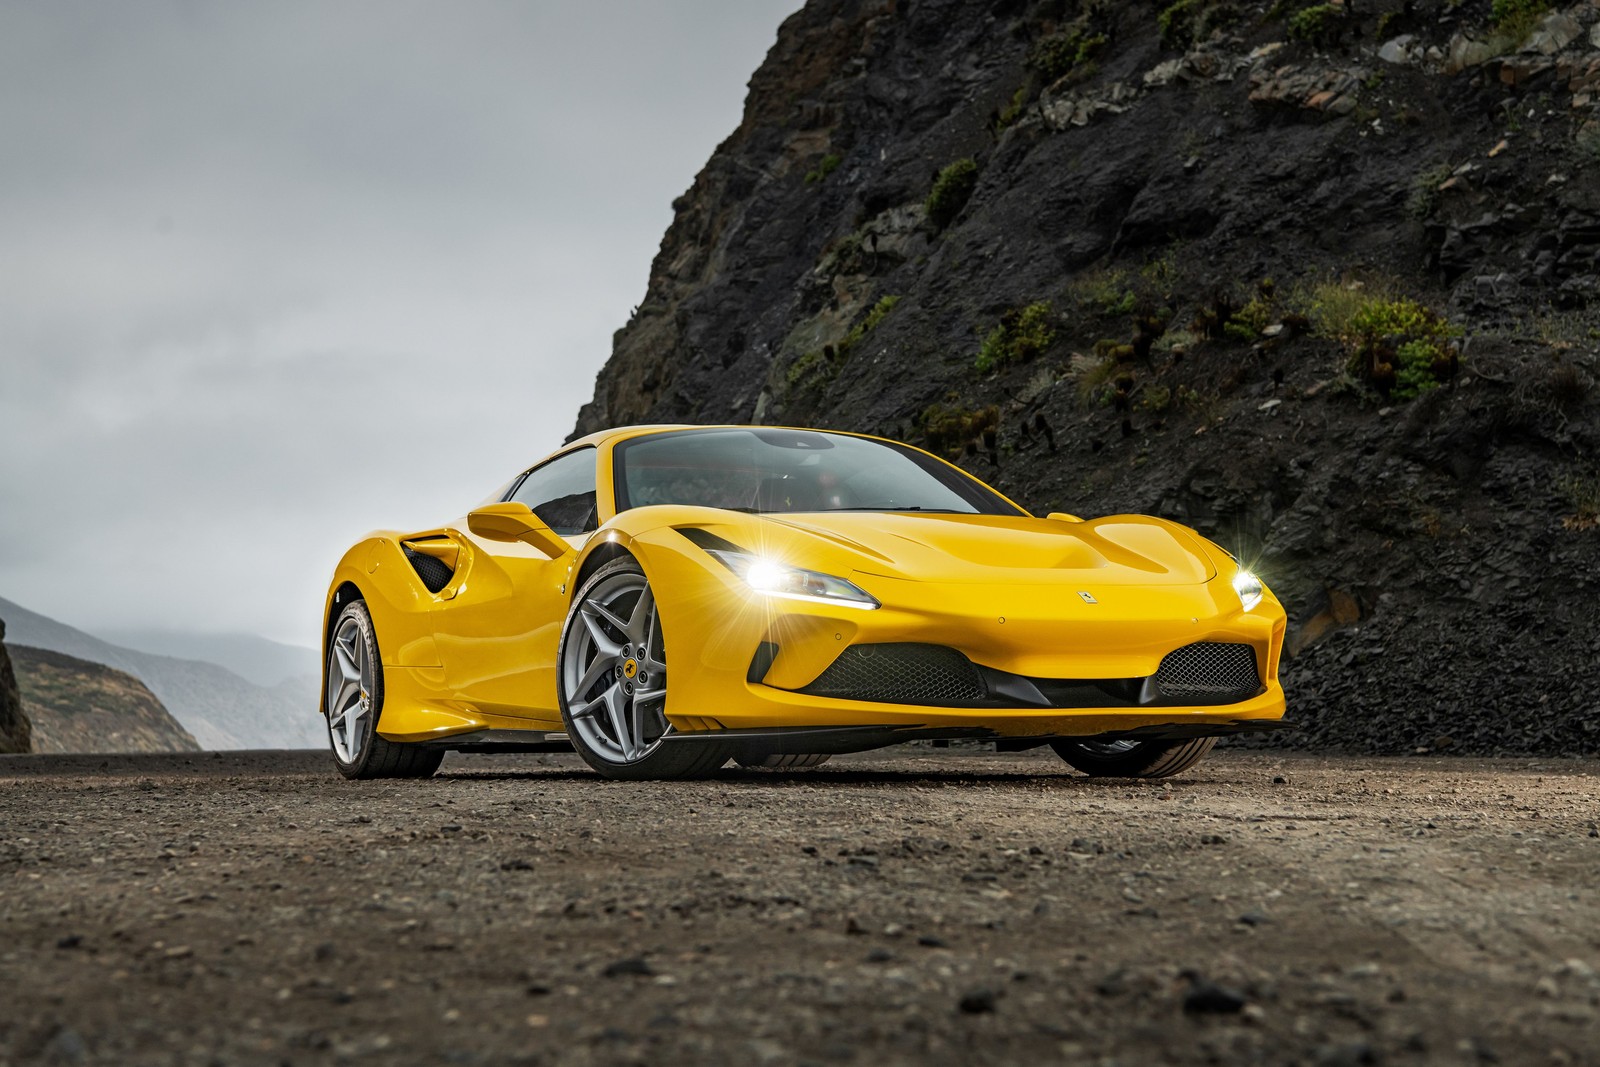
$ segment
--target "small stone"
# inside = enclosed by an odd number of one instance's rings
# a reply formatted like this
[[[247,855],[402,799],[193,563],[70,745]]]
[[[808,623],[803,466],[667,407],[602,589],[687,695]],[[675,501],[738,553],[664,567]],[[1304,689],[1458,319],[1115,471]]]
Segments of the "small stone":
[[[1184,998],[1182,1010],[1187,1014],[1232,1014],[1240,1012],[1246,1004],[1246,999],[1241,993],[1197,978]]]
[[[917,942],[920,946],[932,948],[943,948],[947,947],[947,942],[937,936],[929,935],[923,935],[918,938]]]
[[[1509,147],[1509,140],[1502,139],[1499,143],[1492,148],[1488,153],[1488,158],[1495,158],[1505,152]]]
[[[83,1038],[72,1028],[61,1028],[51,1039],[48,1046],[47,1058],[56,1062],[71,1064],[80,1064],[86,1062],[88,1050]]]
[[[636,957],[614,961],[607,965],[602,972],[603,976],[609,978],[628,976],[650,977],[655,975],[655,971],[645,959]]]
[[[970,991],[962,996],[958,1004],[959,1011],[965,1014],[976,1014],[993,1013],[996,1009],[998,994],[993,990],[986,988],[978,988]]]
[[[882,948],[874,948],[866,955],[866,962],[871,963],[885,963],[893,960],[894,956],[890,951]]]
[[[1245,913],[1239,916],[1237,921],[1242,924],[1253,927],[1262,925],[1270,921],[1267,915],[1260,911],[1253,910]]]
[[[1289,778],[1285,775],[1277,775],[1272,778],[1272,784],[1279,785],[1289,784]]]
[[[82,939],[81,935],[74,934],[59,938],[56,943],[56,948],[66,950],[79,948],[82,943]]]
[[[192,949],[189,946],[181,945],[166,949],[164,953],[165,957],[171,959],[178,959],[187,958],[193,955]]]
[[[1554,998],[1559,996],[1560,990],[1558,983],[1552,978],[1548,976],[1543,976],[1536,982],[1534,991],[1537,996],[1548,998]]]

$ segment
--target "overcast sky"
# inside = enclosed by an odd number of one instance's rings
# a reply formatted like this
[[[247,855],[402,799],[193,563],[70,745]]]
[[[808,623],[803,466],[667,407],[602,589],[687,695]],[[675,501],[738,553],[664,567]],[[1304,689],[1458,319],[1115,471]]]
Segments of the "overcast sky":
[[[341,550],[370,528],[430,526],[459,515],[519,469],[560,444],[644,286],[674,200],[740,118],[746,83],[799,0],[623,0],[213,2],[0,2],[0,595],[75,626],[242,631],[313,646],[324,587]]]

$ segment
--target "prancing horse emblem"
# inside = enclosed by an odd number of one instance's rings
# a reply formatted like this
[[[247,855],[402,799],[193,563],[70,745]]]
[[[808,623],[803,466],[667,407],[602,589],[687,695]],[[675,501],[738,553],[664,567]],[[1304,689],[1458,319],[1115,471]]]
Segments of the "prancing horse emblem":
[[[1092,594],[1086,591],[1078,591],[1078,594],[1086,604],[1097,604],[1098,602]]]

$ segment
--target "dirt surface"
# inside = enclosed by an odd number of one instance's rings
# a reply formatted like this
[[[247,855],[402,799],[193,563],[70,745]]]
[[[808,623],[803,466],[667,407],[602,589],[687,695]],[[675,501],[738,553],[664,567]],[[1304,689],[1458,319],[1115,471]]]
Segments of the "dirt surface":
[[[306,752],[1,758],[0,1063],[908,1063],[931,1062],[1243,1063],[1599,1063],[1600,1003],[1600,764],[1564,761],[1336,758],[1226,752],[1168,784],[1086,780],[1046,753],[1001,756],[919,748],[842,758],[805,773],[733,772],[696,784],[606,784],[566,757],[451,757],[436,780],[352,785],[336,777],[326,756]]]

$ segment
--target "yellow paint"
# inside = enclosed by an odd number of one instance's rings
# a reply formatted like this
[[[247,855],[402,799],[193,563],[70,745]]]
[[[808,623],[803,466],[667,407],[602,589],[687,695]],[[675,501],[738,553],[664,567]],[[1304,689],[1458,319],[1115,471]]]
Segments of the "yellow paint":
[[[1253,611],[1243,611],[1230,583],[1239,566],[1227,553],[1181,525],[1140,515],[1083,520],[1060,512],[1050,517],[842,512],[766,516],[687,506],[644,506],[617,515],[611,487],[612,448],[625,440],[669,427],[633,427],[596,434],[568,446],[596,448],[600,529],[590,536],[558,538],[522,505],[488,505],[440,529],[415,533],[379,531],[354,546],[334,570],[325,620],[338,617],[333,593],[347,583],[359,589],[374,620],[387,683],[378,732],[392,740],[415,741],[481,729],[560,729],[555,668],[558,641],[584,562],[601,547],[619,546],[640,562],[656,593],[669,664],[667,717],[679,730],[824,725],[987,726],[1007,735],[1087,734],[1154,724],[1282,718],[1286,701],[1276,678],[1285,628],[1284,609],[1268,590]],[[1252,700],[1217,708],[949,709],[822,699],[790,692],[811,682],[851,644],[912,641],[948,645],[979,664],[1033,678],[1126,678],[1152,675],[1166,652],[1196,641],[1244,642],[1254,647],[1268,690]],[[693,526],[776,561],[844,577],[881,601],[876,611],[760,595],[677,530]],[[439,594],[428,593],[401,552],[402,541],[455,566],[455,575]],[[780,649],[761,683],[746,680],[752,659],[763,641]]]

